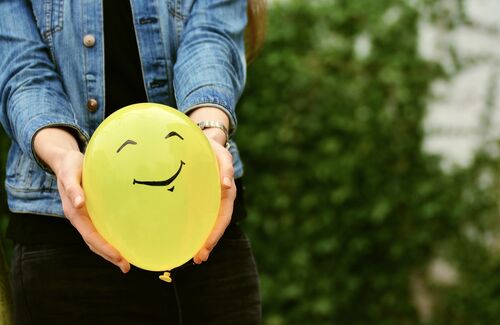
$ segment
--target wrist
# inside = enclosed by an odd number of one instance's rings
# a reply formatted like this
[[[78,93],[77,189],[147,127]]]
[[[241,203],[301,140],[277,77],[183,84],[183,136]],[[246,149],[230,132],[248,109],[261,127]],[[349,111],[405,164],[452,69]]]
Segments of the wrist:
[[[229,149],[229,138],[227,129],[224,124],[216,120],[204,120],[206,121],[201,121],[197,123],[198,127],[207,135],[207,137],[211,138],[223,146]]]
[[[65,161],[73,159],[70,157],[75,157],[75,153],[77,155],[84,155],[78,150],[58,147],[54,147],[51,151],[53,156],[47,164],[57,177],[59,177],[60,176],[61,166],[64,166],[65,162]]]
[[[225,112],[218,108],[209,106],[207,107],[200,107],[188,113],[190,118],[201,128],[207,137],[228,148],[228,144],[229,138],[228,133],[229,119]]]
[[[34,147],[35,153],[40,160],[51,169],[54,174],[57,174],[61,163],[65,156],[70,152],[77,152],[81,154],[78,144],[73,136],[66,130],[59,128],[45,128],[36,133],[34,140]]]
[[[223,130],[216,128],[207,128],[202,130],[203,132],[207,137],[208,138],[213,140],[223,146],[225,146],[227,142],[226,134],[225,134]]]

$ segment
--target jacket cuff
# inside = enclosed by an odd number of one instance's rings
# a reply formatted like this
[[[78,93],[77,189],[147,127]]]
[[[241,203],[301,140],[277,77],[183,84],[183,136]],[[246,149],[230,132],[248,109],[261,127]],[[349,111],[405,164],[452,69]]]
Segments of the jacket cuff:
[[[51,174],[53,174],[53,172],[36,154],[34,147],[34,138],[39,131],[45,128],[52,127],[67,129],[75,138],[78,144],[80,151],[84,152],[89,140],[89,136],[84,130],[79,127],[75,121],[67,119],[61,119],[61,116],[49,115],[43,114],[45,115],[38,115],[29,120],[24,129],[22,134],[28,139],[29,147],[24,148],[42,169]]]
[[[237,120],[235,110],[236,101],[233,96],[229,95],[231,92],[223,87],[209,85],[211,86],[204,86],[197,89],[188,94],[182,101],[178,102],[178,109],[182,112],[186,114],[197,108],[206,106],[219,108],[225,112],[229,119],[229,136],[233,135],[237,127]]]

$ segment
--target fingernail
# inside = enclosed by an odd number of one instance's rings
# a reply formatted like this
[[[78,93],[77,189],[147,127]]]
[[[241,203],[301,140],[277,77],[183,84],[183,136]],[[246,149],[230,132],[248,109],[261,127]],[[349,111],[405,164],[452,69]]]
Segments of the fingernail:
[[[224,177],[223,180],[223,184],[227,187],[231,187],[232,183],[229,177]]]
[[[79,205],[83,202],[83,198],[81,196],[77,196],[74,200],[74,206],[78,206]]]
[[[125,262],[124,264],[122,259],[121,258],[118,264],[117,264],[122,272],[123,273],[127,273],[129,270],[129,265],[128,268]]]

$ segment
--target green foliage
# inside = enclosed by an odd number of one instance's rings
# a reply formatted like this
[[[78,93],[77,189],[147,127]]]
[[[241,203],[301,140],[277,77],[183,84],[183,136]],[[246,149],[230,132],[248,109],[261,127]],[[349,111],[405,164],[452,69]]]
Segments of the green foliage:
[[[449,288],[431,284],[433,295],[437,301],[434,320],[436,324],[491,324],[496,323],[500,314],[500,302],[498,298],[500,291],[500,282],[497,275],[500,270],[500,218],[498,218],[500,191],[500,168],[499,159],[487,154],[480,152],[471,168],[462,174],[467,175],[466,182],[462,184],[465,194],[463,200],[467,208],[463,213],[461,231],[455,233],[442,249],[442,255],[454,263],[455,267],[460,271],[460,278],[457,284]]]
[[[436,12],[435,2],[417,2],[420,6],[410,6],[407,1],[381,0],[377,1],[293,1],[273,6],[270,11],[267,43],[259,58],[250,68],[247,89],[239,107],[240,126],[237,137],[245,164],[249,214],[246,226],[252,238],[261,275],[265,323],[270,324],[340,324],[363,323],[387,324],[416,323],[419,319],[409,282],[412,275],[424,270],[439,248],[452,242],[473,213],[491,210],[495,198],[478,188],[476,175],[468,170],[445,174],[439,167],[439,159],[422,152],[422,121],[430,94],[429,87],[436,79],[448,77],[438,64],[422,60],[417,49],[417,23],[424,9]],[[450,300],[439,315],[445,319],[461,319],[465,316],[454,311],[455,302]]]
[[[9,274],[6,268],[6,263],[4,263],[4,253],[3,246],[0,245],[0,325],[6,325],[11,324],[10,319],[11,300],[10,299],[10,291],[9,287],[10,287],[8,275]]]
[[[12,249],[12,243],[6,240],[5,235],[8,222],[7,214],[8,208],[7,209],[6,199],[0,201],[0,325],[7,325],[11,324],[11,307],[9,276],[8,266]],[[0,134],[0,155],[2,163],[0,166],[0,179],[3,180],[5,173],[5,164],[8,148],[10,142],[1,129]],[[6,195],[3,185],[0,189],[0,194],[5,199]]]

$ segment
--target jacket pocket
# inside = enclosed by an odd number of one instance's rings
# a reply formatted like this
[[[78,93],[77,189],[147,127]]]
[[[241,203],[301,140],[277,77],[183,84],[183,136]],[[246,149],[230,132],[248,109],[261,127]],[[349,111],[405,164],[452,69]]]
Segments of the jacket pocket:
[[[53,34],[57,32],[62,30],[63,26],[64,6],[64,0],[32,0],[33,11],[37,22],[38,27],[41,33],[43,39],[50,44],[52,41]]]
[[[169,15],[170,15],[174,23],[175,34],[176,40],[176,44],[179,44],[182,33],[189,14],[189,11],[193,4],[191,0],[187,1],[179,0],[168,0],[167,4],[168,8]]]
[[[36,162],[27,155],[23,154],[18,148],[11,148],[16,150],[10,150],[7,163],[5,184],[7,189],[12,192],[23,193],[51,191],[57,191],[57,182],[54,176],[49,174],[40,168]]]
[[[174,0],[170,0],[167,2],[168,10],[169,14],[174,17],[184,22],[187,18],[188,12],[187,8],[189,8],[192,6],[191,1]]]

